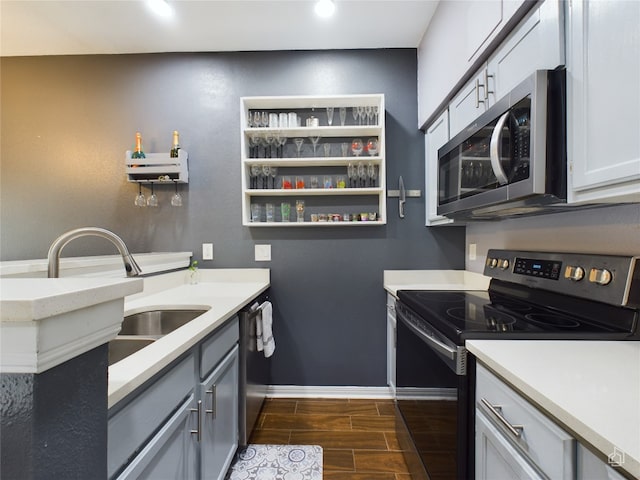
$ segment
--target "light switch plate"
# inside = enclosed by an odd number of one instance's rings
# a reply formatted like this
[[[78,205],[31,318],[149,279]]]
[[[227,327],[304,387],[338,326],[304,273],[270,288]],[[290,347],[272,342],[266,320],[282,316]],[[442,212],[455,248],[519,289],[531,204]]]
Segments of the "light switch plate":
[[[255,261],[271,261],[271,244],[265,244],[263,245],[255,245]]]
[[[203,243],[202,246],[202,256],[203,260],[213,260],[213,244],[211,243]]]
[[[477,244],[473,243],[470,243],[468,248],[469,248],[468,252],[468,256],[470,261],[476,260],[477,256]]]

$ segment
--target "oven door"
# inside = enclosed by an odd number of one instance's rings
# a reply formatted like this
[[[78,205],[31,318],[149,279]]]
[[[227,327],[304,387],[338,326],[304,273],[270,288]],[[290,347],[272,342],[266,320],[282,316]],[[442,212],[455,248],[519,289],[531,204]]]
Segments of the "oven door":
[[[469,420],[469,409],[473,402],[469,400],[471,394],[469,380],[472,376],[466,375],[469,365],[465,362],[464,373],[455,373],[459,358],[467,358],[463,347],[452,347],[439,332],[426,326],[425,322],[403,304],[398,301],[396,305],[397,325],[396,377],[396,406],[403,425],[399,425],[399,432],[407,431],[408,435],[399,433],[398,438],[413,479],[444,478],[466,480],[471,477],[473,464],[470,458],[469,439],[473,439],[472,424]]]

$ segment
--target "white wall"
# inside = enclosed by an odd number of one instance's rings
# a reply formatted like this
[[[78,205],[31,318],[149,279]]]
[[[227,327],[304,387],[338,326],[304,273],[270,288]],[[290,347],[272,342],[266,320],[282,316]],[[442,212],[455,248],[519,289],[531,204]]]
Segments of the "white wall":
[[[466,232],[467,253],[470,242],[477,244],[477,257],[475,261],[466,260],[466,269],[482,273],[488,248],[502,248],[528,250],[569,251],[578,252],[635,255],[640,256],[640,204],[625,205],[540,216],[491,222],[471,223],[467,225]]]

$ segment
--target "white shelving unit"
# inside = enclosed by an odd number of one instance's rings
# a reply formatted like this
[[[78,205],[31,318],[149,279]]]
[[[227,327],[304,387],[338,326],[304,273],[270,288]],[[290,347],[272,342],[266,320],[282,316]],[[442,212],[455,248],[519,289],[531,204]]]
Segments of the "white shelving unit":
[[[243,225],[254,227],[319,227],[342,226],[373,226],[386,224],[386,178],[385,155],[385,117],[384,94],[367,95],[249,97],[241,97],[241,139],[242,199]],[[299,126],[290,128],[250,127],[248,121],[249,113],[256,111],[281,114],[295,112],[300,118],[302,126],[311,115],[319,120],[319,125],[311,127]],[[349,186],[347,171],[348,164],[356,165],[361,162],[374,165],[377,172],[376,186],[336,188],[336,176],[343,176]],[[264,153],[253,159],[250,138],[263,137],[278,135],[287,138],[281,158],[264,158]],[[275,188],[251,188],[251,169],[254,165],[278,167],[278,172],[275,178]],[[361,138],[364,144],[372,137],[378,139],[378,152],[373,157],[364,153],[357,158],[349,151],[347,156],[340,156],[342,142],[351,145],[353,138]],[[358,125],[352,114],[352,107],[378,106],[377,125]],[[347,213],[352,217],[364,213],[376,213],[376,220],[324,221],[311,221],[311,214],[341,215]],[[304,177],[306,189],[281,189],[283,176],[291,177],[294,187],[296,177]],[[317,176],[322,187],[324,176],[331,176],[335,188],[309,188],[311,176]],[[305,200],[305,222],[296,222],[295,200]],[[281,202],[290,202],[291,214],[289,222],[281,222],[280,207]],[[261,205],[262,214],[260,222],[251,222],[251,204]],[[275,221],[267,222],[265,216],[265,206],[268,202],[274,204]],[[300,158],[297,155],[294,138],[303,138],[304,142]],[[328,126],[326,107],[334,107],[333,124]],[[347,107],[346,125],[341,125],[339,107]],[[320,136],[314,157],[310,137]],[[325,142],[332,146],[329,156],[322,156]]]

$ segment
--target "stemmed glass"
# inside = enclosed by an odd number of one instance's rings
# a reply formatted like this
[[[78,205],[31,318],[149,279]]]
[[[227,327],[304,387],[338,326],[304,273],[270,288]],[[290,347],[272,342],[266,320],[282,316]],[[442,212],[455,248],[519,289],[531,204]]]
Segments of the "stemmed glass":
[[[260,112],[256,111],[255,110],[254,115],[253,126],[258,128],[262,126],[262,117]]]
[[[312,143],[313,151],[313,156],[316,157],[316,148],[319,141],[321,137],[319,136],[312,136],[314,137],[309,137]]]
[[[339,110],[339,114],[341,126],[344,126],[346,121],[346,107],[340,107]]]
[[[275,166],[271,166],[270,169],[270,173],[272,180],[272,188],[275,189],[276,179],[278,169],[279,168]]]
[[[259,153],[260,137],[257,135],[251,135],[249,140],[250,150],[250,157],[253,158],[257,158],[259,157]]]
[[[349,162],[347,170],[347,174],[349,179],[349,186],[352,188],[357,186],[357,180],[358,176],[357,172],[357,168],[354,164],[350,163]]]
[[[364,114],[366,115],[367,121],[367,126],[369,126],[371,122],[372,114],[372,107],[370,106],[365,106],[364,109]]]
[[[147,205],[145,196],[144,195],[141,190],[141,183],[139,183],[139,191],[137,196],[136,197],[134,202],[135,206],[140,207],[144,207]]]
[[[354,124],[358,123],[359,115],[357,107],[352,107],[352,115],[354,120]]]
[[[378,152],[378,142],[377,138],[368,138],[367,145],[367,151],[370,156],[375,156]]]
[[[358,177],[360,178],[360,183],[362,187],[365,187],[366,185],[367,170],[363,162],[359,162],[357,168]]]
[[[369,179],[371,188],[376,186],[377,173],[376,170],[376,166],[371,162],[369,162],[367,166],[367,172]]]
[[[357,157],[362,153],[363,149],[363,143],[361,139],[359,138],[355,138],[352,142],[351,148],[354,155]]]
[[[276,143],[276,153],[279,158],[282,158],[284,155],[284,146],[286,143],[288,138],[286,136],[278,135],[275,137]]]
[[[154,184],[155,183],[151,182],[151,194],[149,198],[147,200],[147,206],[152,207],[158,207],[158,198],[154,191]]]
[[[178,189],[178,184],[176,180],[175,183],[175,192],[171,199],[171,205],[175,207],[182,207],[183,203],[182,202],[182,196],[179,194]]]
[[[268,165],[263,165],[262,168],[262,174],[263,178],[262,183],[262,188],[264,189],[268,189],[268,179],[270,178],[271,172],[270,174],[271,167]]]
[[[304,141],[304,139],[302,138],[295,138],[294,141],[297,151],[297,156],[299,159],[301,155],[301,151]]]
[[[375,125],[379,125],[379,107],[378,105],[374,105],[373,108],[373,113],[375,117]]]
[[[364,123],[365,109],[365,107],[363,106],[358,106],[357,109],[357,113],[359,117],[359,121],[358,124],[361,125]]]
[[[260,165],[254,165],[251,165],[250,171],[251,183],[251,188],[257,189],[258,187],[258,178],[261,172],[261,168]]]
[[[334,111],[334,107],[328,107],[326,108],[327,112],[327,117],[328,125],[332,127]]]

